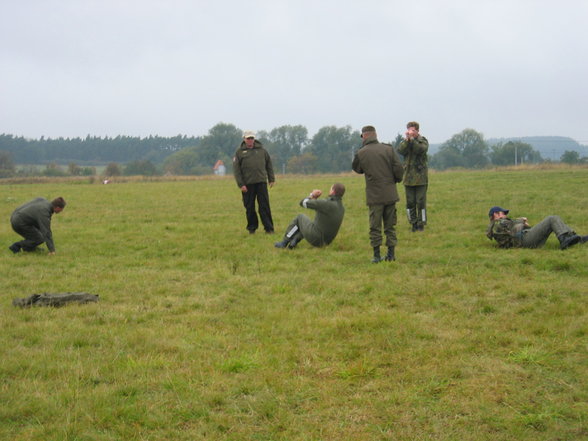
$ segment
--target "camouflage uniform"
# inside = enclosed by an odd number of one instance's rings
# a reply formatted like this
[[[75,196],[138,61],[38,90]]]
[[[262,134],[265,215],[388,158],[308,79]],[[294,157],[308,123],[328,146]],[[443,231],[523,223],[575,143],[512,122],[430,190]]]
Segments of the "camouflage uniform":
[[[538,248],[543,246],[552,232],[557,236],[560,241],[570,235],[575,235],[575,233],[570,227],[565,224],[559,216],[548,216],[535,226],[531,227],[526,224],[526,220],[522,218],[513,219],[505,218],[490,221],[486,235],[490,240],[495,239],[500,248]]]
[[[407,215],[409,222],[412,226],[413,231],[422,230],[427,221],[426,210],[426,196],[428,185],[428,160],[427,156],[428,148],[428,140],[422,136],[418,136],[417,138],[409,140],[403,140],[400,144],[398,148],[399,153],[404,157],[404,170],[403,183],[405,187]]]

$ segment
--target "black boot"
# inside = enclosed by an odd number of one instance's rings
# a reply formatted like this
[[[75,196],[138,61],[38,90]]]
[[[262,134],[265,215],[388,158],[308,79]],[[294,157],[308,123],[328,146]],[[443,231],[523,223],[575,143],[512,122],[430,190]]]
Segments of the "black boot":
[[[285,238],[282,241],[278,242],[277,242],[273,245],[277,248],[286,248],[288,245],[290,241],[289,239]]]
[[[573,233],[567,233],[560,235],[558,238],[560,242],[560,250],[564,250],[568,248],[581,242],[582,242],[582,237]]]
[[[389,246],[388,249],[387,253],[384,259],[386,261],[395,261],[395,247],[393,246]]]
[[[293,239],[289,242],[288,247],[290,249],[294,249],[300,241],[301,241],[302,237],[298,235],[297,235],[292,238]]]
[[[373,263],[378,263],[382,261],[382,259],[380,253],[380,248],[379,246],[377,247],[373,247],[373,257],[371,261]]]
[[[581,242],[584,243],[588,242],[588,235],[584,236],[581,237]]]
[[[9,245],[10,252],[11,251],[15,254],[19,252],[21,250],[21,246],[17,243],[13,243],[10,247]]]

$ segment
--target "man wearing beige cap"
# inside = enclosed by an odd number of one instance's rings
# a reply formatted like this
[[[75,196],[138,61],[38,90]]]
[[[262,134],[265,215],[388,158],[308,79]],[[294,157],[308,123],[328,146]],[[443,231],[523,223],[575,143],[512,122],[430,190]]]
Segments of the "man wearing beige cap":
[[[266,233],[273,233],[274,229],[269,200],[268,186],[273,187],[275,180],[271,159],[269,154],[255,137],[255,132],[246,130],[243,135],[243,141],[237,149],[233,161],[233,169],[236,182],[242,193],[243,204],[246,210],[247,228],[250,234],[254,234],[260,223],[254,206],[257,199],[259,215]]]

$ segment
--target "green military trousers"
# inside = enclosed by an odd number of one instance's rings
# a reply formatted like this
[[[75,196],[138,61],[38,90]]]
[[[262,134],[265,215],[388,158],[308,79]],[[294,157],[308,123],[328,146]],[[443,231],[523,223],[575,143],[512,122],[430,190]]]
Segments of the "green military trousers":
[[[287,229],[284,239],[290,241],[295,238],[300,239],[301,237],[307,240],[312,245],[316,247],[320,247],[325,245],[323,234],[316,226],[312,220],[303,214],[299,214],[290,224]]]
[[[372,247],[378,247],[382,245],[382,223],[384,227],[384,233],[386,237],[386,246],[396,246],[397,242],[395,227],[397,222],[396,203],[386,205],[381,204],[373,205],[369,205],[369,218],[370,232],[369,230],[370,243]]]
[[[563,234],[568,233],[575,234],[573,230],[563,222],[563,220],[558,216],[548,216],[539,223],[531,228],[523,231],[522,234],[522,246],[525,248],[538,248],[543,246],[552,232],[558,237]]]
[[[426,224],[427,220],[426,211],[426,196],[428,185],[409,186],[405,186],[407,216],[410,224],[417,227],[421,227]]]

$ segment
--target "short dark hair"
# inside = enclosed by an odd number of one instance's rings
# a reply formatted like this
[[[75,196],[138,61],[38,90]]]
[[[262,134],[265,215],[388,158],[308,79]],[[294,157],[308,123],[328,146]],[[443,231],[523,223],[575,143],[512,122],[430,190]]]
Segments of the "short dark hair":
[[[339,183],[335,183],[334,185],[333,183],[333,190],[336,196],[342,197],[344,195],[345,191],[345,187],[343,184]]]
[[[415,121],[410,121],[412,122],[408,122],[406,128],[414,127],[418,132],[420,129],[419,123]]]
[[[53,207],[58,207],[63,209],[66,205],[66,201],[62,198],[64,197],[57,197],[51,202]]]

